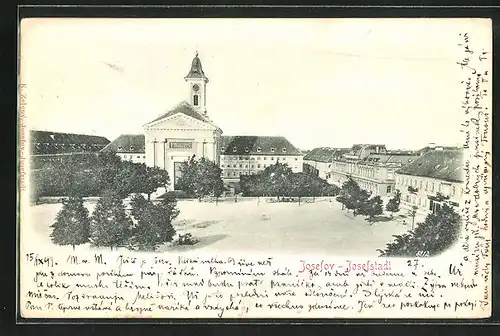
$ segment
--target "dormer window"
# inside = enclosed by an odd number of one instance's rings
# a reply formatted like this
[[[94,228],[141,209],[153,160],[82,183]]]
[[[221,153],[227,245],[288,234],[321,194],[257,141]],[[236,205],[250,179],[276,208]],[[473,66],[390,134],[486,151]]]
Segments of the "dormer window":
[[[284,148],[282,149],[283,153],[286,153],[286,148]]]
[[[257,147],[257,152],[261,152],[261,147]]]
[[[233,152],[236,152],[237,150],[237,148],[235,147],[233,147]]]
[[[225,147],[221,147],[221,152],[224,152],[225,151]]]
[[[118,146],[118,150],[121,151],[122,149],[122,147],[120,146]]]
[[[272,147],[270,150],[272,151],[270,152],[275,152],[275,148]]]
[[[194,106],[198,106],[199,102],[198,99],[199,101],[199,97],[196,93],[193,98],[193,102]]]
[[[249,148],[247,146],[245,149],[246,154],[247,153],[249,152]]]
[[[134,147],[132,146],[130,146],[130,151],[133,151],[134,149]]]

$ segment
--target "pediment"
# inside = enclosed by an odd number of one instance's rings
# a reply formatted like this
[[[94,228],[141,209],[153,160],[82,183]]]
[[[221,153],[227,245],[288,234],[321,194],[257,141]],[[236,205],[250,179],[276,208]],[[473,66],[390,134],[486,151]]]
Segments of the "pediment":
[[[196,130],[212,130],[216,129],[212,124],[193,118],[182,113],[178,113],[173,115],[157,121],[153,123],[146,126],[146,129],[180,129],[185,130],[189,129]]]

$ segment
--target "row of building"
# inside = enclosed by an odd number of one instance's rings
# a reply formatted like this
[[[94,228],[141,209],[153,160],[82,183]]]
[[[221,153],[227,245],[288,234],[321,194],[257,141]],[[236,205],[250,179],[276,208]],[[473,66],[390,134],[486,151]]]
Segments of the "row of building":
[[[304,171],[311,173],[339,186],[350,178],[357,182],[361,187],[375,195],[385,198],[393,197],[398,190],[401,195],[401,206],[406,209],[416,207],[418,212],[423,214],[435,211],[444,203],[454,206],[458,206],[463,192],[463,149],[455,147],[437,147],[433,145],[414,151],[389,150],[383,145],[368,144],[364,145],[355,145],[348,149],[344,148],[316,148],[304,156]]]
[[[171,188],[175,189],[182,164],[193,156],[207,158],[220,166],[223,180],[229,187],[238,184],[241,175],[255,174],[277,162],[286,163],[295,172],[304,172],[316,175],[330,183],[341,186],[348,178],[352,178],[363,188],[380,197],[391,197],[398,189],[402,196],[402,206],[407,207],[417,206],[421,212],[433,211],[443,202],[438,193],[448,197],[449,204],[458,204],[462,189],[462,150],[454,148],[427,147],[417,151],[388,150],[384,144],[358,144],[348,148],[315,148],[305,155],[283,136],[224,136],[222,130],[209,117],[206,107],[208,81],[197,53],[192,61],[190,70],[184,79],[187,84],[188,98],[143,126],[143,134],[123,134],[111,142],[103,137],[36,131],[31,133],[32,157],[35,162],[46,160],[59,160],[65,155],[72,153],[114,152],[124,160],[162,168],[168,171],[173,178]]]

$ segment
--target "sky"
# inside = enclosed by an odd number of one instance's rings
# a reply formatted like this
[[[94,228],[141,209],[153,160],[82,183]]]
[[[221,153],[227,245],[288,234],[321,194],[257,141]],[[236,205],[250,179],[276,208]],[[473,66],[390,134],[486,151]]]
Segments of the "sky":
[[[222,129],[224,135],[285,135],[297,148],[310,149],[321,146],[348,147],[357,143],[381,143],[392,149],[418,149],[432,142],[441,145],[457,145],[463,138],[459,131],[462,118],[460,104],[463,91],[460,67],[457,63],[459,34],[475,22],[456,19],[26,19],[21,22],[20,81],[25,85],[27,125],[30,129],[101,135],[113,140],[121,134],[140,134],[143,125],[188,98],[188,85],[184,80],[197,50],[209,81],[207,88],[207,108],[209,117]]]

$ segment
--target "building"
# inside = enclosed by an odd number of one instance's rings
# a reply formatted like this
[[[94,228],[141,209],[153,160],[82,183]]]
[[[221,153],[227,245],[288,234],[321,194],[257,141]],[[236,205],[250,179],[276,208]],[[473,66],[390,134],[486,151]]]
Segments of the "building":
[[[144,135],[129,134],[120,135],[120,136],[101,150],[104,152],[113,152],[117,154],[122,160],[130,161],[136,163],[146,163],[145,144],[145,139]]]
[[[338,157],[332,162],[328,181],[339,186],[350,178],[357,182],[360,187],[370,192],[373,196],[389,197],[394,194],[396,187],[396,181],[395,174],[396,170],[410,163],[421,155],[412,151],[390,151],[386,149],[385,145],[368,145],[355,145],[347,152]]]
[[[463,193],[463,170],[464,166],[463,159],[463,148],[444,149],[438,147],[434,150],[428,151],[411,163],[396,172],[396,187],[401,193],[401,208],[410,210],[413,206],[417,206],[417,212],[424,215],[436,211],[445,203],[458,207]]]
[[[239,176],[255,174],[263,170],[267,167],[278,162],[286,164],[291,168],[293,172],[301,172],[303,154],[284,137],[278,136],[222,136],[220,166],[222,170],[222,176],[225,181],[230,182],[239,181]]]
[[[171,188],[175,188],[176,183],[180,175],[180,168],[183,163],[194,156],[199,158],[204,157],[220,165],[224,182],[238,182],[240,175],[257,173],[275,162],[287,163],[295,173],[302,171],[302,160],[303,154],[290,143],[286,138],[278,136],[222,136],[222,131],[210,118],[207,111],[207,85],[209,81],[203,70],[200,58],[197,53],[192,61],[190,70],[184,78],[187,86],[188,97],[176,106],[149,122],[143,126],[144,135],[122,135],[103,150],[116,152],[122,159],[138,162],[165,169],[173,176],[171,180]]]
[[[97,153],[108,145],[110,142],[107,138],[100,136],[81,134],[31,130],[30,133],[30,167],[32,170],[41,168],[46,163],[50,162],[63,161],[64,159],[73,155],[92,155]]]
[[[181,164],[194,155],[198,157],[204,157],[219,164],[220,158],[220,146],[222,130],[210,120],[206,109],[207,97],[207,85],[209,81],[203,70],[201,62],[197,53],[193,60],[188,74],[184,77],[187,87],[188,99],[180,103],[172,109],[161,115],[143,126],[145,138],[145,147],[146,165],[151,166],[156,166],[173,173],[172,185],[173,189],[179,177]]]
[[[334,160],[339,158],[350,149],[341,148],[319,147],[306,153],[303,159],[303,171],[307,173],[321,178],[326,180],[330,180],[330,174],[331,166]]]

